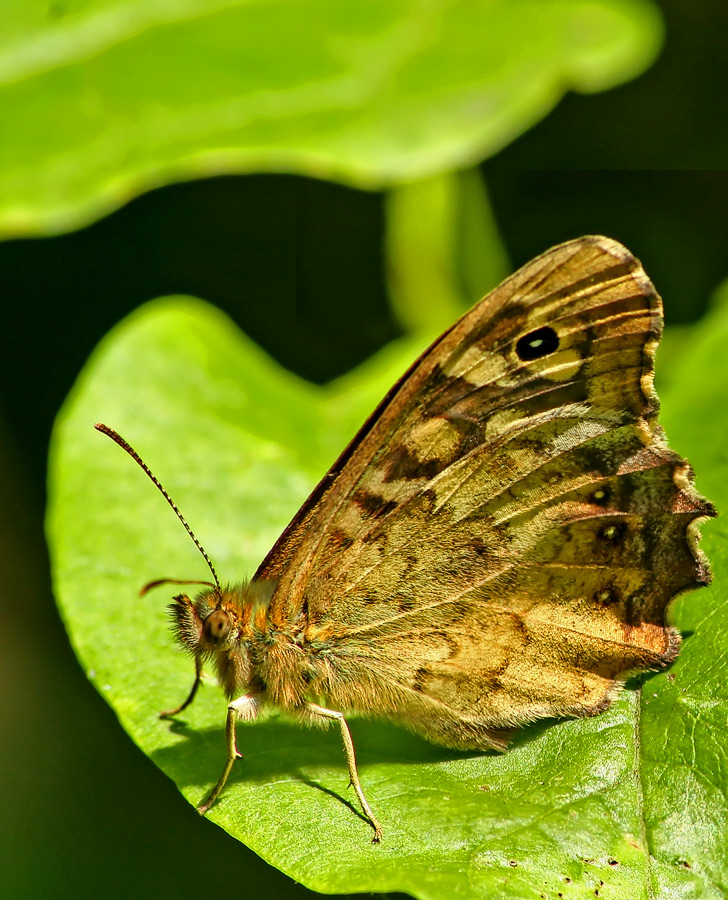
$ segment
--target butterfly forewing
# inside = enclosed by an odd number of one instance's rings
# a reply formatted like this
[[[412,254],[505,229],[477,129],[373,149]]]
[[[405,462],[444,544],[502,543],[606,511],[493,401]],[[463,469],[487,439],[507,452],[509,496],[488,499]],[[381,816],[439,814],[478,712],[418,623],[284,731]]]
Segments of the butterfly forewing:
[[[499,743],[497,729],[549,715],[586,714],[605,708],[617,680],[632,668],[663,665],[675,656],[680,638],[665,624],[666,605],[676,592],[708,580],[691,523],[713,511],[695,491],[688,465],[668,449],[657,421],[658,402],[652,384],[654,353],[662,326],[660,300],[636,259],[622,246],[606,238],[587,237],[557,247],[527,265],[479,303],[430,347],[393,389],[309,499],[255,576],[278,579],[270,616],[280,622],[305,614],[305,639],[325,648],[328,669],[316,687],[337,705],[396,715],[428,736],[452,746],[481,747]]]

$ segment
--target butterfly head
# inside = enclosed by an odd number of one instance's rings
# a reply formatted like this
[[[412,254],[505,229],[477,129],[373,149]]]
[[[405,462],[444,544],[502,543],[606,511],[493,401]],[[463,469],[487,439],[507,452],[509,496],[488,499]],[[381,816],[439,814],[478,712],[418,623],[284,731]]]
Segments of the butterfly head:
[[[203,591],[192,600],[187,594],[178,594],[169,606],[172,629],[178,642],[195,658],[199,670],[204,662],[211,662],[217,671],[218,679],[226,694],[232,697],[247,689],[250,682],[251,672],[250,657],[242,615],[243,611],[236,602],[239,592],[214,586]]]
[[[239,608],[233,591],[212,587],[203,591],[193,600],[186,594],[177,595],[169,608],[174,633],[179,643],[193,655],[208,658],[221,651],[238,650],[241,642],[242,623]]]
[[[263,637],[268,626],[267,619],[268,603],[274,587],[273,582],[245,582],[230,588],[211,585],[192,599],[186,594],[178,594],[169,606],[172,629],[178,642],[201,663],[208,661],[213,662],[221,685],[228,696],[233,697],[250,688],[253,677],[251,650]]]

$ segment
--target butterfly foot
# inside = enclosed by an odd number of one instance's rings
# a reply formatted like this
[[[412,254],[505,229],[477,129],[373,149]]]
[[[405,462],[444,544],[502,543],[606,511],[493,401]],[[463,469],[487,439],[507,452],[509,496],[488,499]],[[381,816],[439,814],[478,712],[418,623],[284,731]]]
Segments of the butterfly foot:
[[[197,807],[197,811],[200,816],[204,816],[212,805],[212,800],[208,800]]]

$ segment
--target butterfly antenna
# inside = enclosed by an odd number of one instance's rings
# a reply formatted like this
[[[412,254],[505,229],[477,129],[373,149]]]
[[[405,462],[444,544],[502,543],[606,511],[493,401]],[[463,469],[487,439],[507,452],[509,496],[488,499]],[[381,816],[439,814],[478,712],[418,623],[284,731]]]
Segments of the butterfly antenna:
[[[182,524],[195,545],[203,557],[213,577],[218,593],[221,593],[220,583],[215,569],[211,560],[169,494],[133,447],[113,429],[102,423],[95,423],[94,428],[109,437],[131,456],[147,475],[166,500]]]

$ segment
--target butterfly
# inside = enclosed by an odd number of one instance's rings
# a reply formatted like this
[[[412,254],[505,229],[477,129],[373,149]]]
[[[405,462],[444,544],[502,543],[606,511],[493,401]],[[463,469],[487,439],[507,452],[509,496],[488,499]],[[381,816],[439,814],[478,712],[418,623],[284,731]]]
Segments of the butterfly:
[[[195,658],[195,681],[185,702],[161,716],[176,716],[194,700],[205,663],[212,663],[228,700],[226,762],[220,779],[199,810],[204,814],[221,793],[237,756],[236,725],[273,706],[308,724],[338,724],[343,739],[350,780],[378,843],[383,830],[363,791],[345,712],[387,717],[439,744],[465,750],[505,749],[513,728],[545,717],[590,716],[606,710],[629,672],[665,667],[678,655],[680,635],[666,620],[667,606],[675,594],[710,582],[709,566],[698,546],[700,521],[716,512],[695,489],[690,464],[669,449],[658,421],[658,401],[653,384],[654,359],[662,328],[661,300],[634,255],[613,239],[589,235],[552,248],[520,269],[470,310],[428,348],[392,388],[302,506],[249,582],[223,589],[211,561],[165,490],[131,446],[107,425],[95,425],[130,453],[164,494],[206,560],[213,578],[195,598],[179,593],[170,608],[176,638]]]

